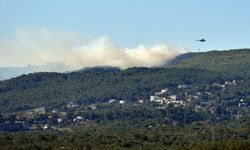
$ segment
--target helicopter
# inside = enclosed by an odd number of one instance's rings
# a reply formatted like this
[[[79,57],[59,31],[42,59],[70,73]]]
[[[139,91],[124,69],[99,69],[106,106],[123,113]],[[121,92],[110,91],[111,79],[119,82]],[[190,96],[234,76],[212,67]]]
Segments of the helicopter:
[[[195,41],[205,42],[207,41],[203,38]]]

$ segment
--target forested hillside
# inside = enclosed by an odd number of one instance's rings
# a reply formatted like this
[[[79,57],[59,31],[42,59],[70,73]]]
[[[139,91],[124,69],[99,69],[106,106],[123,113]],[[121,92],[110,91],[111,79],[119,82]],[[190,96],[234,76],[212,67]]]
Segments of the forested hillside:
[[[55,73],[43,72],[24,75],[0,82],[0,144],[2,149],[130,149],[198,149],[219,150],[230,149],[234,150],[243,149],[249,149],[250,127],[249,117],[250,113],[250,49],[241,50],[215,51],[200,53],[191,53],[182,55],[173,60],[171,64],[165,67],[155,68],[149,68],[139,67],[122,70],[114,67],[102,67],[86,68],[70,73]]]
[[[45,106],[58,106],[65,104],[73,99],[77,99],[85,103],[92,103],[96,101],[106,101],[110,99],[125,99],[131,101],[135,100],[139,97],[143,97],[145,98],[162,87],[175,87],[179,84],[185,83],[188,84],[198,84],[210,82],[217,80],[221,80],[222,77],[214,74],[210,72],[197,69],[178,69],[172,68],[168,69],[164,68],[131,68],[126,70],[108,71],[95,71],[95,69],[80,72],[66,73],[38,73],[21,76],[10,80],[4,81],[0,83],[0,107],[2,112],[15,111],[31,108]]]
[[[238,50],[218,51],[214,51],[195,53],[189,53],[178,56],[177,57],[177,58],[171,61],[175,63],[173,63],[176,67],[181,68],[195,68],[206,69],[214,71],[226,71],[233,72],[238,71],[240,72],[244,70],[245,71],[249,73],[250,69],[247,68],[250,68],[250,49],[238,49]]]
[[[248,82],[250,70],[250,49],[245,49],[243,50],[215,51],[195,54],[195,56],[179,62],[176,67],[160,68],[131,68],[124,70],[120,70],[117,68],[108,67],[104,68],[99,67],[86,69],[70,73],[35,73],[0,82],[0,107],[1,112],[5,112],[22,110],[44,106],[58,106],[65,104],[73,99],[77,99],[85,103],[92,103],[98,101],[106,101],[109,99],[125,99],[131,102],[139,98],[137,97],[147,98],[154,92],[163,87],[175,88],[179,84],[188,84],[193,85],[197,84],[201,85],[210,84],[214,82],[221,82],[228,79],[228,80],[237,79],[237,80],[244,79]]]

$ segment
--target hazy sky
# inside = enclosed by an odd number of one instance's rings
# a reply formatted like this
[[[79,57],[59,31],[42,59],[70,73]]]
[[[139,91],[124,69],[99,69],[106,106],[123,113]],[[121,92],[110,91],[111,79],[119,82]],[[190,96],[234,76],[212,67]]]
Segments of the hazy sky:
[[[148,66],[161,65],[166,61],[181,53],[189,51],[193,51],[224,50],[238,48],[250,48],[250,0],[122,0],[34,0],[0,0],[0,66],[24,66],[29,64],[42,65],[53,62],[64,63],[72,66],[65,69],[75,69],[87,66],[106,65],[115,65],[124,68],[135,66]],[[201,43],[194,40],[201,38],[205,38],[208,42]]]
[[[44,27],[54,30],[61,30],[78,32],[92,36],[107,36],[122,47],[133,47],[142,44],[150,45],[160,43],[165,43],[181,45],[192,51],[196,51],[200,48],[205,50],[250,47],[250,0],[126,0],[122,1],[114,0],[26,0],[0,0],[0,32],[1,36],[11,36],[18,28],[30,28],[34,29]],[[193,40],[197,38],[206,38],[207,42],[202,44]]]

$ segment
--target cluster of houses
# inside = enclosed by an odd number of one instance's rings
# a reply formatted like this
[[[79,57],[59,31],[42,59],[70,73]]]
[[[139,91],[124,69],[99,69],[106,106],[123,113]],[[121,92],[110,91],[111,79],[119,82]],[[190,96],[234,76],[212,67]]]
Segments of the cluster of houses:
[[[13,113],[5,114],[5,115],[0,123],[0,130],[6,131],[10,131],[31,130],[45,130],[50,129],[59,130],[64,126],[86,126],[92,124],[94,124],[94,121],[86,119],[85,119],[81,116],[75,116],[69,115],[67,111],[66,111],[55,109],[50,110],[46,107],[40,107],[34,109]],[[73,100],[68,103],[67,108],[70,109],[81,107],[77,100]],[[93,106],[91,107],[95,107],[97,106]]]
[[[77,115],[69,117],[68,113],[65,109],[72,112],[77,111],[86,111],[99,109],[98,108],[97,104],[91,104],[86,106],[81,104],[79,100],[70,100],[67,105],[65,105],[63,109],[59,110],[60,109],[49,109],[45,107],[41,107],[29,110],[18,112],[15,113],[14,121],[6,120],[4,122],[0,122],[0,130],[30,130],[45,129],[43,130],[52,129],[58,129],[58,127],[66,122],[71,124],[71,126],[84,126],[94,124],[94,121],[85,119],[82,115]],[[196,100],[201,100],[199,103],[194,105],[194,111],[204,111],[205,109],[209,109],[209,111],[214,112],[215,108],[210,106],[209,101],[202,101],[202,96],[206,95],[211,97],[215,94],[208,91],[199,92],[201,91],[190,91],[190,85],[180,84],[174,91],[169,88],[163,88],[151,95],[148,100],[138,99],[137,104],[133,104],[135,105],[140,104],[144,104],[148,102],[158,104],[156,109],[165,109],[167,105],[171,104],[174,106],[187,106],[192,102]],[[223,84],[219,83],[213,83],[212,87],[220,88],[224,88],[228,86],[234,86],[238,85],[241,81],[231,80],[233,81],[225,81]],[[128,101],[124,100],[111,99],[105,102],[105,103],[109,105],[118,105],[125,106],[130,104]],[[243,109],[248,108],[248,102],[243,98],[238,102],[238,107]],[[48,123],[52,121],[54,123]]]
[[[107,102],[110,104],[113,104],[118,103],[124,105],[125,105],[126,101],[125,100],[121,100],[111,99]]]
[[[96,104],[92,104],[85,106],[86,105],[83,106],[79,100],[74,99],[69,101],[65,108],[61,109],[60,110],[55,108],[55,109],[50,110],[46,107],[40,107],[33,109],[7,114],[6,113],[4,118],[4,122],[0,123],[0,130],[9,131],[31,130],[39,130],[56,129],[60,130],[61,129],[57,127],[61,125],[64,127],[65,123],[71,126],[71,127],[76,126],[85,126],[95,124],[95,122],[91,120],[86,119],[82,116],[78,115],[75,116],[69,115],[69,112],[80,111],[96,110],[97,109],[97,105]],[[106,102],[111,105],[114,104],[126,105],[126,100],[121,100],[111,99]],[[9,116],[10,116],[13,115],[12,121],[10,121]],[[52,124],[48,122],[53,122]]]
[[[213,83],[213,86],[216,87],[221,88],[225,88],[227,86],[235,85],[235,86],[241,82],[243,82],[243,80],[240,81],[234,80],[231,81],[227,80],[225,81],[223,82],[225,83]]]
[[[180,96],[176,95],[178,94],[173,94],[173,93],[170,89],[166,88],[164,88],[159,91],[160,92],[155,92],[154,95],[150,96],[150,100],[148,101],[158,103],[162,105],[174,104],[174,106],[183,105],[185,105],[185,101],[184,97]],[[179,90],[181,88],[186,88],[189,86],[185,85],[180,85],[178,86]]]
[[[91,120],[85,119],[83,116],[79,115],[74,115],[68,113],[76,111],[82,111],[82,112],[90,110],[94,110],[98,109],[96,104],[91,104],[86,106],[81,104],[79,100],[70,100],[66,106],[62,109],[56,109],[58,108],[53,109],[49,109],[46,107],[40,107],[33,109],[6,114],[5,115],[0,121],[0,130],[7,131],[33,130],[39,130],[56,129],[60,130],[62,128],[60,127],[71,126],[71,127],[78,126],[84,126],[91,125],[95,124],[95,122]],[[113,105],[114,104],[125,105],[127,101],[123,100],[121,100],[111,99],[107,101],[107,104]]]
[[[194,106],[194,111],[198,111],[202,110],[203,111],[207,110],[211,112],[212,112],[216,111],[214,107],[210,107],[210,103],[208,101],[204,100],[201,98],[202,96],[213,97],[214,95],[215,94],[208,91],[199,92],[201,91],[194,91],[190,92],[189,87],[190,86],[185,84],[181,84],[177,86],[177,91],[174,92],[168,88],[163,88],[159,91],[150,96],[149,101],[155,103],[159,104],[160,106],[161,107],[157,106],[157,108],[165,108],[168,104],[172,104],[175,106],[185,106],[189,105],[193,101],[197,100],[200,102]],[[243,82],[243,80],[239,81],[235,80],[225,80],[223,84],[219,83],[213,83],[211,87],[215,87],[223,89],[227,87],[234,86],[236,86],[242,82]],[[243,108],[248,108],[248,104],[245,99],[241,99],[238,104],[238,107]]]

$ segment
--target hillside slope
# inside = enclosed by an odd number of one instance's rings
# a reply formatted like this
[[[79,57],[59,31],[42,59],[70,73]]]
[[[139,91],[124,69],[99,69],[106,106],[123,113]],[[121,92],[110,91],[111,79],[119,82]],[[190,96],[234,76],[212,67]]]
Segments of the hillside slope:
[[[214,82],[221,82],[227,80],[231,80],[235,79],[240,80],[249,81],[250,71],[250,49],[244,49],[246,50],[215,51],[203,53],[196,53],[195,56],[184,60],[172,67],[164,68],[130,68],[125,70],[121,70],[114,68],[101,68],[87,69],[70,73],[36,73],[20,76],[19,77],[4,81],[0,81],[0,111],[5,112],[22,110],[44,106],[58,107],[72,100],[76,99],[89,104],[98,101],[106,101],[113,98],[118,99],[124,99],[130,101],[135,101],[138,97],[147,98],[153,93],[164,87],[172,88],[176,88],[178,84],[182,84],[197,85],[201,87],[207,84],[211,84]],[[240,93],[244,93],[248,88],[248,82],[245,82],[243,87],[240,87]]]
[[[236,71],[243,70],[248,72],[249,74],[250,69],[247,68],[250,68],[250,49],[239,49],[237,50],[219,51],[215,51],[196,53],[191,53],[183,54],[180,58],[180,56],[173,60],[175,63],[174,65],[179,68],[193,68],[206,69],[214,71]],[[188,59],[184,59],[182,58],[187,58]]]
[[[108,71],[100,72],[100,70],[96,71],[88,71],[69,73],[37,73],[21,76],[13,79],[0,82],[0,111],[14,111],[41,106],[59,106],[68,102],[74,99],[80,100],[84,103],[92,103],[98,101],[106,101],[109,99],[125,99],[131,101],[135,100],[139,97],[147,97],[155,91],[160,89],[162,87],[175,87],[179,84],[185,83],[190,84],[211,82],[218,78],[217,76],[207,71],[196,69],[153,68],[131,68],[126,70],[116,71]]]

